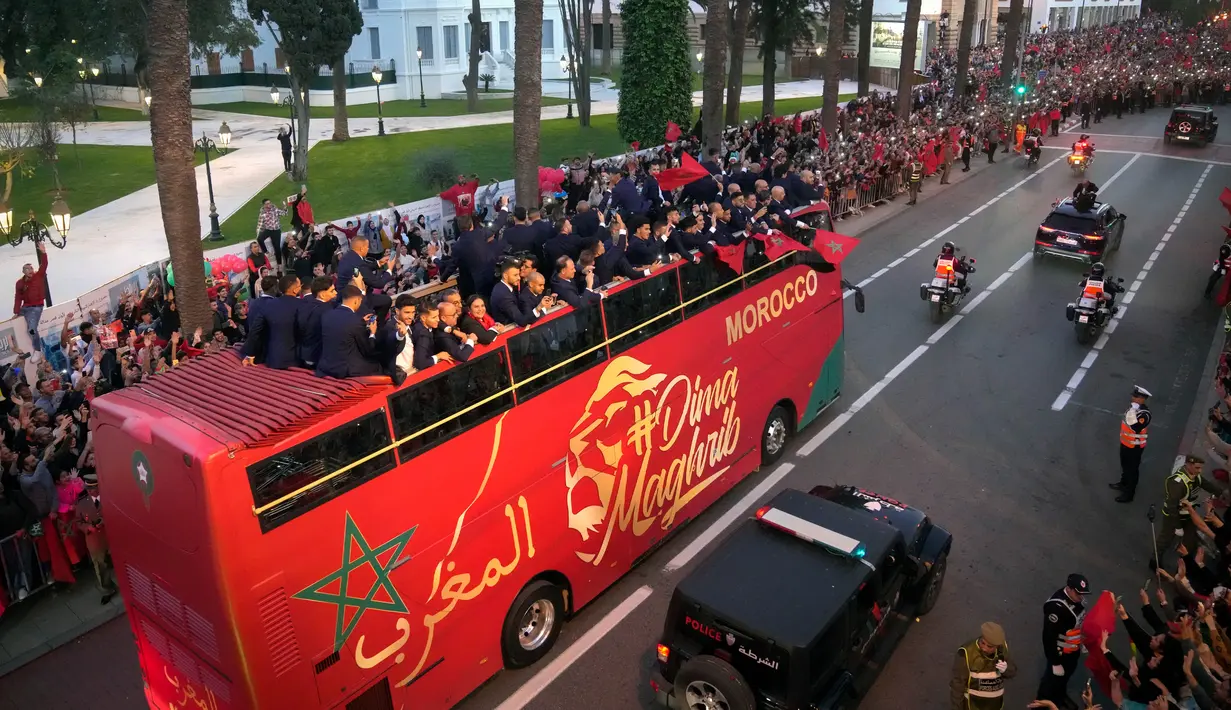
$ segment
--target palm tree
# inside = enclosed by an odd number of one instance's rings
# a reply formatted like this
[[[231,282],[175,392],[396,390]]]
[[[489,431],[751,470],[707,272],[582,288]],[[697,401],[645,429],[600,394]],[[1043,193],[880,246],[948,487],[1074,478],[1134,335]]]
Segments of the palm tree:
[[[148,17],[149,85],[152,96],[150,126],[160,206],[173,269],[177,277],[177,306],[184,331],[191,333],[198,327],[209,328],[213,318],[207,301],[202,264],[201,228],[195,170],[189,78],[190,73],[187,0],[152,0]]]
[[[333,111],[334,125],[332,140],[336,142],[342,142],[350,139],[349,132],[347,105],[347,84],[346,67],[344,57],[340,57],[332,66],[332,81],[334,112]]]
[[[873,11],[874,4],[872,0],[862,0],[859,8],[858,27],[859,31],[857,76],[858,82],[857,92],[860,97],[868,94],[870,89],[870,62],[872,35]]]
[[[537,206],[540,200],[538,192],[538,173],[540,150],[541,88],[543,0],[519,0],[515,4],[514,22],[517,28],[515,51],[513,109],[515,197],[518,204],[526,207]]]
[[[908,119],[912,105],[919,18],[921,13],[921,0],[907,0],[907,6],[899,72],[898,101],[897,115],[899,120],[904,122]]]
[[[1024,0],[1011,0],[1003,50],[1001,66],[1001,79],[1005,86],[1010,86],[1016,80],[1017,72],[1017,52],[1020,41],[1020,32],[1022,21]]]
[[[824,130],[830,134],[836,134],[841,72],[840,60],[845,36],[845,18],[846,4],[844,0],[832,0],[829,4],[829,20],[826,55],[822,111],[822,123]]]
[[[731,31],[728,41],[730,53],[729,69],[727,83],[726,116],[725,124],[730,125],[739,124],[745,49],[752,12],[752,0],[733,0],[735,6],[732,18]]]
[[[612,67],[612,47],[613,41],[611,0],[602,0],[602,29],[601,36],[603,44],[602,51],[600,73],[605,76],[610,76]]]
[[[957,58],[957,69],[955,85],[955,98],[960,99],[964,94],[969,71],[970,57],[974,25],[977,21],[977,6],[978,0],[965,0],[959,35],[959,40]]]
[[[478,89],[479,82],[478,78],[480,58],[480,54],[482,15],[480,0],[472,0],[471,11],[468,18],[469,26],[467,30],[470,34],[470,49],[468,53],[468,72],[463,78],[463,82],[467,95],[467,112],[472,113],[477,112],[479,108]]]
[[[704,40],[703,71],[702,134],[704,149],[712,148],[720,148],[723,124],[722,115],[723,92],[726,76],[728,6],[726,0],[717,0],[708,4],[707,22]]]

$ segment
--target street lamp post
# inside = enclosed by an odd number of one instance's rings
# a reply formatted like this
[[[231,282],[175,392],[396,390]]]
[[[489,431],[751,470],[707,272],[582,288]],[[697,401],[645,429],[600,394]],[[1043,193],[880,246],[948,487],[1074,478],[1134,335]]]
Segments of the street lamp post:
[[[94,86],[94,80],[98,77],[101,70],[99,66],[96,64],[91,66],[90,70],[91,78],[89,79],[90,89],[90,99],[93,110],[93,119],[98,122],[99,119],[99,114],[96,102]]]
[[[226,154],[231,138],[231,132],[227,124],[223,122],[219,130],[218,138],[221,148],[203,132],[202,137],[194,143],[194,148],[203,152],[205,159],[205,163],[210,209],[210,241],[221,241],[222,239],[212,183],[212,175],[210,161],[210,150],[217,151],[222,155]]]
[[[418,70],[420,83],[421,95],[420,108],[426,108],[425,91],[423,81],[422,63],[423,55],[423,51],[421,47],[416,49],[416,53],[418,62]]]
[[[290,138],[292,146],[295,147],[295,112],[292,95],[289,91],[287,97],[281,97],[278,87],[271,87],[270,94],[272,100],[275,105],[279,104],[289,108],[290,129]]]
[[[572,77],[573,73],[572,68],[572,58],[564,54],[560,59],[561,71],[566,73],[566,81],[568,88],[568,99],[567,118],[570,119],[574,118],[573,112],[572,95],[572,85],[573,87]]]
[[[28,211],[28,219],[19,225],[14,233],[12,207],[6,202],[0,203],[0,234],[7,238],[10,245],[15,247],[28,240],[35,244],[37,256],[41,243],[45,241],[60,249],[64,248],[71,223],[71,211],[63,198],[57,172],[53,163],[53,172],[56,189],[50,213],[57,235],[52,236],[46,225],[38,221],[33,210]],[[47,280],[44,272],[44,284],[45,302],[48,307],[53,305]]]
[[[701,50],[695,54],[698,64],[698,73],[703,73],[704,69],[703,64],[704,54]]]
[[[380,85],[383,75],[379,65],[374,64],[371,71],[371,76],[376,84],[378,109],[378,136],[385,136],[385,129],[383,121],[383,108],[380,95]]]

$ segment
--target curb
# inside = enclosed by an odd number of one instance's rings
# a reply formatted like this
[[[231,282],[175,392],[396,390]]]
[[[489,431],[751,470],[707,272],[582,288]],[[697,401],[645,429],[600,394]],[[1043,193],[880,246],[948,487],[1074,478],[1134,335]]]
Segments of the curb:
[[[0,665],[0,678],[9,674],[65,645],[126,614],[126,606],[121,598],[118,603],[110,605],[107,611],[92,618],[73,628],[49,638],[37,647],[23,653]]]
[[[1208,411],[1219,399],[1212,385],[1218,365],[1219,358],[1228,340],[1228,336],[1224,329],[1224,318],[1216,318],[1215,331],[1198,386],[1208,388],[1204,394],[1199,393],[1185,425],[1177,455],[1179,457],[1191,454],[1206,459],[1206,446],[1198,444],[1205,427],[1203,423]]]

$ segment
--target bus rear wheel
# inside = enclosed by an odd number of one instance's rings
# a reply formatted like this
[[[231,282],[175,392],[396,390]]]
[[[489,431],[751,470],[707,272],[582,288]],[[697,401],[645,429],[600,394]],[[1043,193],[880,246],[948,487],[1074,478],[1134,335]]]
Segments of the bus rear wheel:
[[[787,443],[792,432],[792,422],[789,411],[783,405],[776,405],[771,411],[764,427],[762,441],[762,465],[771,465],[779,460],[785,452]]]
[[[502,627],[501,642],[506,668],[514,669],[530,666],[549,653],[558,638],[565,615],[564,597],[560,588],[546,580],[537,580],[526,586],[512,604]]]

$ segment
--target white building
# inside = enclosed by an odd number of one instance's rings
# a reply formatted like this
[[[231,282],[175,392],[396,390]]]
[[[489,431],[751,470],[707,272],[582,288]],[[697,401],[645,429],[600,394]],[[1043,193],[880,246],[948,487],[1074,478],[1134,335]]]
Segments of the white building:
[[[1046,26],[1048,32],[1077,29],[1079,20],[1082,28],[1105,25],[1120,20],[1138,17],[1141,12],[1141,0],[1026,0],[1024,12],[1027,22],[1029,32],[1039,32]],[[1002,27],[1007,23],[1010,4],[1008,0],[998,0],[999,22]]]

